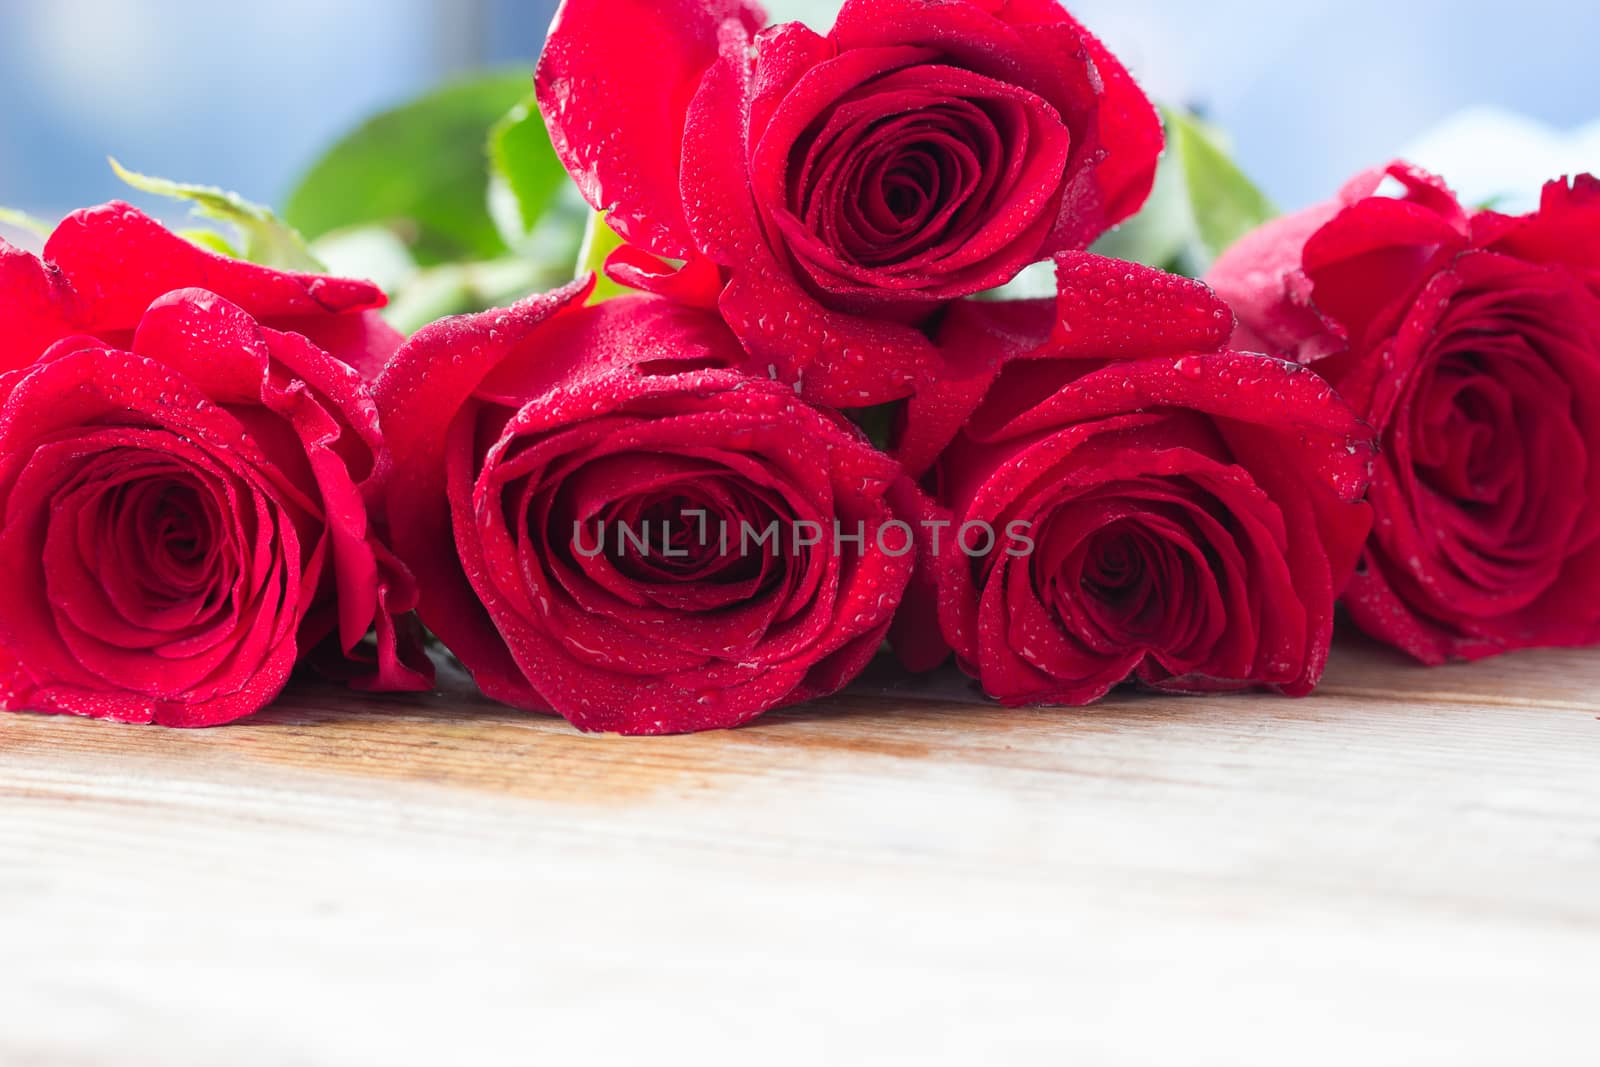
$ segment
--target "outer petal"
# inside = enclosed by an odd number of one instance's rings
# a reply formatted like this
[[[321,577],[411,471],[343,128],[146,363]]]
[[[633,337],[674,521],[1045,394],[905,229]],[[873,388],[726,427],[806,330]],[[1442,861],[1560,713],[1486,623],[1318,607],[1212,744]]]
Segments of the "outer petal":
[[[465,662],[484,691],[495,699],[538,711],[549,706],[526,682],[462,570],[456,549],[446,491],[446,442],[451,422],[492,369],[523,345],[545,323],[580,306],[594,283],[588,278],[546,295],[529,298],[509,309],[443,320],[416,333],[379,377],[374,389],[396,470],[388,497],[387,517],[396,552],[417,577],[420,589],[419,612],[424,622]]]
[[[1302,267],[1312,284],[1311,299],[1321,313],[1336,319],[1353,346],[1362,351],[1398,327],[1422,287],[1441,264],[1467,248],[1464,217],[1457,206],[1453,219],[1412,200],[1373,196],[1350,205],[1307,240],[1302,252]]]
[[[1082,38],[1104,87],[1099,106],[1098,139],[1103,158],[1094,171],[1100,195],[1100,223],[1108,228],[1132,216],[1144,205],[1153,187],[1157,166],[1165,142],[1157,111],[1118,59],[1093,35],[1080,28]],[[1063,221],[1073,210],[1072,204],[1063,204]],[[1080,234],[1077,239],[1080,243],[1086,235]]]
[[[381,290],[369,282],[279,271],[209,252],[177,236],[146,215],[124,203],[115,202],[71,214],[59,225],[45,245],[44,258],[59,267],[79,293],[78,326],[101,335],[135,328],[148,305],[172,290],[201,287],[235,304],[257,319],[340,314],[382,307],[386,300]]]
[[[1326,482],[1345,500],[1361,499],[1374,447],[1370,432],[1325,380],[1293,363],[1255,354],[1227,352],[1191,354],[1176,360],[1158,358],[1105,364],[1073,380],[1072,387],[1040,398],[1025,374],[999,382],[976,415],[969,434],[978,440],[999,441],[1023,437],[1050,427],[1146,408],[1181,408],[1307,438],[1303,474]]]
[[[1341,461],[1335,445],[1335,460],[1344,470],[1334,472],[1332,493],[1323,484],[1305,477],[1306,466],[1322,467],[1306,460],[1316,445],[1309,441],[1298,450],[1293,439],[1276,429],[1231,423],[1224,432],[1234,449],[1246,458],[1251,477],[1264,489],[1285,515],[1291,531],[1287,559],[1296,594],[1308,611],[1301,675],[1281,688],[1289,696],[1306,696],[1320,681],[1333,638],[1334,605],[1351,580],[1372,525],[1372,508],[1360,498],[1372,472],[1373,448],[1358,441],[1356,453]]]
[[[714,262],[702,256],[692,256],[680,267],[675,267],[635,246],[621,245],[608,256],[604,268],[605,274],[620,285],[662,296],[677,302],[708,309],[716,309],[723,285],[721,271]]]
[[[1341,325],[1317,311],[1311,299],[1311,284],[1302,270],[1302,251],[1307,240],[1336,215],[1342,206],[1331,202],[1266,223],[1235,243],[1219,258],[1204,280],[1235,310],[1240,325],[1231,343],[1236,347],[1311,363],[1343,350],[1346,336]]]
[[[1586,279],[1591,289],[1600,297],[1600,179],[1590,174],[1580,174],[1569,181],[1565,179],[1550,182],[1544,187],[1540,210],[1519,218],[1510,218],[1490,212],[1481,213],[1474,221],[1474,234],[1487,241],[1490,248],[1531,262],[1565,265]]]
[[[1217,351],[1235,326],[1232,313],[1206,285],[1147,267],[1081,252],[1058,254],[1056,301],[959,302],[948,311],[936,339],[944,368],[909,401],[896,444],[896,455],[914,477],[921,475],[977,411],[995,378],[1014,360],[1106,360]]]
[[[59,269],[47,265],[34,256],[0,240],[0,373],[25,367],[53,343],[77,331],[77,297]]]
[[[701,251],[720,264],[746,266],[760,270],[776,266],[751,194],[749,105],[751,93],[748,40],[739,24],[725,23],[715,37],[704,75],[684,110],[682,139],[684,151],[681,172],[675,168],[662,194],[677,192],[687,213],[684,245]],[[687,259],[687,251],[661,253]]]
[[[1219,350],[1235,328],[1234,312],[1205,284],[1152,268],[1085,253],[1066,253],[1056,256],[1058,291],[1049,355],[1084,358],[1144,357]]]
[[[751,130],[764,130],[774,112],[798,81],[812,68],[837,55],[837,46],[802,23],[792,22],[769,27],[758,36],[756,43],[756,56],[749,112]]]
[[[791,279],[777,274],[737,273],[719,301],[720,311],[749,353],[752,368],[790,384],[811,402],[843,408],[863,407],[903,398],[914,390],[914,383],[933,375],[938,359],[934,346],[921,331],[903,324],[832,311],[818,304]]]
[[[766,21],[764,11],[745,0],[564,0],[553,24],[536,73],[537,97],[558,154],[592,207],[609,212],[608,221],[623,237],[659,255],[687,259],[694,247],[677,192],[686,110],[704,72],[717,55],[719,30],[731,22],[747,43]]]
[[[194,703],[157,701],[120,694],[85,690],[49,682],[14,678],[14,697],[6,700],[7,681],[0,675],[0,709],[74,715],[133,724],[149,724],[177,728],[196,728],[225,725],[253,714],[278,698],[290,674],[297,651],[291,642],[277,646],[246,688]]]

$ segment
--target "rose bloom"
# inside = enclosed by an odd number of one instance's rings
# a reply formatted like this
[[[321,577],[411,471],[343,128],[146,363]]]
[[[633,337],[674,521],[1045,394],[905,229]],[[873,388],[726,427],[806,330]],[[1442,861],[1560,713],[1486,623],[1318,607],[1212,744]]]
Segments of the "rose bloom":
[[[759,8],[734,0],[564,0],[537,71],[538,97],[558,152],[587,198],[631,244],[613,257],[611,271],[620,281],[719,309],[757,365],[824,404],[862,406],[904,397],[937,369],[937,354],[918,327],[949,300],[998,286],[1059,250],[1082,248],[1141,205],[1151,186],[1162,137],[1156,113],[1120,63],[1052,0],[846,0],[828,36],[794,22],[767,28]],[[685,261],[680,271],[660,258]]]
[[[1376,521],[1361,567],[1346,596],[1349,613],[1362,629],[1428,663],[1479,658],[1519,647],[1588,644],[1600,639],[1600,183],[1589,175],[1547,185],[1540,210],[1521,218],[1464,210],[1440,180],[1403,163],[1356,178],[1333,202],[1267,225],[1227,252],[1209,279],[1242,317],[1240,343],[1296,358],[1330,380],[1380,436],[1381,450],[1371,494]],[[1396,195],[1379,195],[1385,177],[1396,185]]]
[[[371,284],[275,271],[202,251],[126,205],[115,203],[71,215],[51,236],[40,259],[0,243],[0,569],[0,707],[178,726],[209,726],[246,716],[274,698],[297,662],[313,653],[323,667],[369,689],[426,688],[431,674],[418,644],[399,641],[394,616],[414,606],[411,578],[376,536],[368,515],[389,471],[375,406],[352,363],[372,364],[400,341],[372,312],[384,298]],[[378,641],[371,650],[359,644],[375,625]]]
[[[585,308],[586,286],[577,285],[501,310],[447,320],[418,332],[381,377],[376,388],[400,474],[388,505],[398,549],[420,578],[422,620],[467,667],[487,696],[527,710],[559,713],[584,730],[660,734],[739,725],[769,709],[833,693],[862,671],[882,642],[913,565],[909,527],[898,521],[889,496],[915,494],[896,466],[841,416],[806,404],[786,385],[726,368],[742,359],[736,340],[710,312],[651,297],[625,297]]]
[[[1204,285],[1126,263],[1078,253],[1061,258],[1057,301],[968,302],[951,310],[939,343],[969,355],[982,397],[933,469],[946,530],[898,621],[895,642],[908,667],[927,669],[953,648],[959,663],[990,695],[1008,704],[1088,704],[1130,677],[1154,689],[1185,692],[1263,686],[1294,696],[1309,692],[1320,678],[1331,640],[1335,600],[1350,574],[1371,521],[1364,502],[1372,444],[1364,428],[1324,380],[1290,362],[1224,349],[1234,318]],[[1027,531],[1033,550],[1007,543],[986,553],[984,529]]]

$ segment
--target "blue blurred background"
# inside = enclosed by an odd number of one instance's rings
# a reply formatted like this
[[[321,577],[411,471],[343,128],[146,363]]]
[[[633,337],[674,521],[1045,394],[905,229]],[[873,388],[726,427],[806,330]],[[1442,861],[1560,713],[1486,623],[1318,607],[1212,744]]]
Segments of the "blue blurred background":
[[[232,188],[254,199],[280,204],[299,172],[333,139],[373,110],[398,102],[450,75],[479,66],[533,61],[555,0],[293,0],[222,5],[213,0],[2,0],[0,7],[0,204],[48,217],[119,193],[103,161],[111,153],[136,170]],[[1284,208],[1298,207],[1327,195],[1351,172],[1409,149],[1443,170],[1467,192],[1507,192],[1490,186],[1529,183],[1552,169],[1600,168],[1600,82],[1593,51],[1600,34],[1600,5],[1547,0],[1492,4],[1452,0],[1307,0],[1270,4],[1254,0],[1082,0],[1071,9],[1117,51],[1154,96],[1198,108],[1228,131],[1242,167]],[[802,17],[825,29],[834,0],[775,0],[768,6],[776,18]]]

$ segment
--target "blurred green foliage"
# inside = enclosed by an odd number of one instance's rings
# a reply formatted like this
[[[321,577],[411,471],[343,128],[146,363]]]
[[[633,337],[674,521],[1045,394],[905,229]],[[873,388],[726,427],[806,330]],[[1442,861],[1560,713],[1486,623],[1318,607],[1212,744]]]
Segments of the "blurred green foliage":
[[[1152,194],[1140,213],[1097,243],[1093,250],[1103,255],[1139,262],[1193,277],[1201,277],[1220,254],[1241,237],[1278,213],[1262,192],[1233,164],[1221,133],[1193,115],[1166,107],[1161,111],[1167,142]]]
[[[533,97],[531,69],[489,72],[452,83],[370,119],[334,145],[308,171],[289,198],[286,217],[312,240],[312,247],[335,273],[371,278],[392,295],[386,318],[407,333],[437,318],[505,304],[572,279],[588,214],[556,155]]]
[[[521,70],[493,73],[454,82],[370,119],[333,146],[313,165],[288,198],[285,215],[310,240],[353,225],[372,224],[390,225],[402,232],[417,262],[423,266],[503,255],[510,250],[489,213],[487,197],[490,175],[488,144],[491,129],[528,94],[532,73]],[[551,152],[550,163],[560,170]]]

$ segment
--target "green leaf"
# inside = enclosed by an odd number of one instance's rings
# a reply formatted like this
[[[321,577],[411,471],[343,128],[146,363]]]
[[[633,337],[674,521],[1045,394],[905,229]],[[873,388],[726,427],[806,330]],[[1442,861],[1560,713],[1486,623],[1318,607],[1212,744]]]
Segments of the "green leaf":
[[[125,168],[115,159],[109,159],[110,165],[118,177],[131,187],[150,194],[189,202],[195,215],[237,227],[243,240],[243,259],[285,270],[319,272],[324,269],[310,252],[300,234],[284,223],[268,208],[216,187],[177,182],[133,172]]]
[[[206,249],[231,258],[242,258],[241,254],[225,236],[213,230],[208,229],[192,228],[178,231],[179,236]]]
[[[598,279],[590,302],[596,302],[627,294],[631,291],[606,277],[603,268],[610,253],[625,243],[622,238],[613,231],[597,211],[589,216],[578,258],[576,275],[580,277],[592,271]]]
[[[1238,168],[1198,121],[1185,114],[1167,109],[1164,113],[1170,142],[1182,162],[1185,181],[1199,239],[1212,261],[1239,239],[1276,215],[1277,211],[1264,195]]]
[[[485,147],[492,128],[526,97],[532,76],[527,69],[484,74],[450,84],[407,104],[374,117],[336,144],[310,169],[289,198],[286,217],[310,238],[361,224],[391,224],[409,235],[413,255],[424,265],[468,259],[492,259],[509,251],[488,210],[490,166]],[[525,137],[517,139],[518,149],[526,148]]]
[[[549,209],[567,181],[567,174],[552,145],[534,95],[530,92],[496,123],[490,132],[488,145],[492,185],[503,187],[515,209],[518,224],[515,230],[518,238],[530,233]],[[491,189],[491,198],[499,191]]]
[[[48,238],[53,228],[47,223],[23,212],[8,208],[0,207],[0,224],[11,228],[29,233],[40,238]]]

